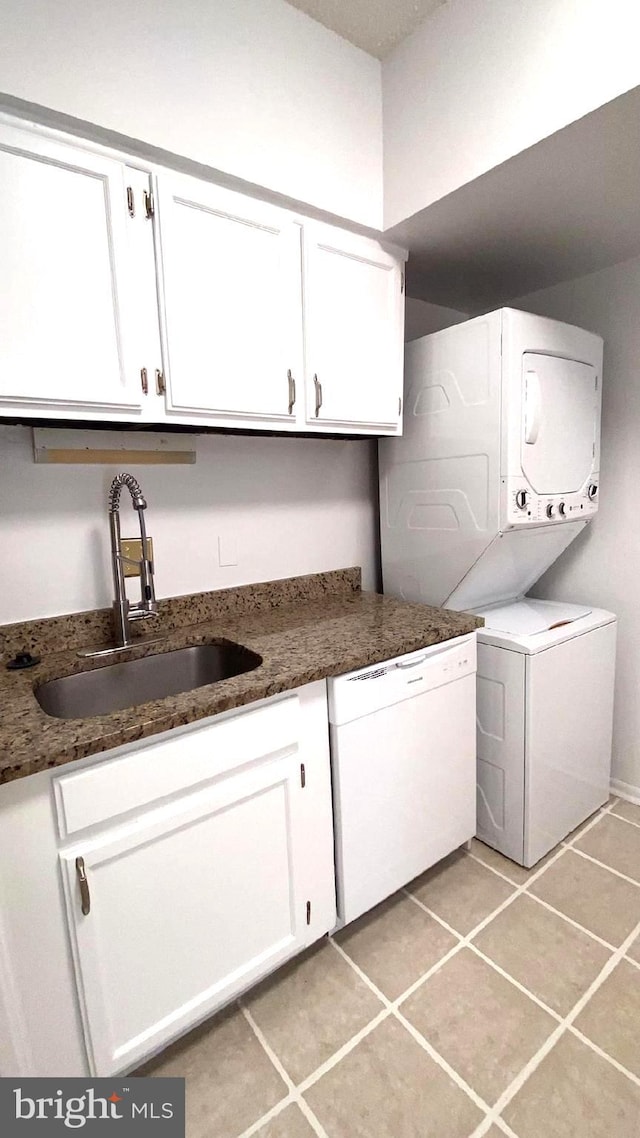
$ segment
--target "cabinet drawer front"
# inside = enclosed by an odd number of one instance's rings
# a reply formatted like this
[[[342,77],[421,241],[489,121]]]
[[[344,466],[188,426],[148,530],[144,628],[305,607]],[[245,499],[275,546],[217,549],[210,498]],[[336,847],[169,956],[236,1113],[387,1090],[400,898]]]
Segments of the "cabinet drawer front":
[[[300,716],[298,696],[289,696],[273,704],[227,717],[217,717],[206,724],[165,735],[161,741],[150,740],[147,744],[136,744],[133,753],[112,752],[96,765],[55,779],[54,789],[60,837],[65,838],[86,828],[146,806],[174,793],[186,790],[199,783],[210,781],[270,754],[297,746]]]

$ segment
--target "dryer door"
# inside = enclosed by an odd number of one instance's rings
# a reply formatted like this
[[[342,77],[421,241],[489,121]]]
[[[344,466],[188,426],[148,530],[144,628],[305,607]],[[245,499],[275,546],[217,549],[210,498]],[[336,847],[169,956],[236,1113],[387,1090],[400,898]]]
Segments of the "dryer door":
[[[523,358],[521,460],[523,473],[537,494],[564,494],[580,491],[593,470],[598,412],[597,371],[591,366],[574,361],[536,353],[524,353]]]

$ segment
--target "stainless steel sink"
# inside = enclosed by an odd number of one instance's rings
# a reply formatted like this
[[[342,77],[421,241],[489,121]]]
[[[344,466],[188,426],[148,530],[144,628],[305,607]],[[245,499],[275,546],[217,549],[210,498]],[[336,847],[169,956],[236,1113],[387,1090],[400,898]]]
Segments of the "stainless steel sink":
[[[47,682],[36,688],[34,694],[42,709],[50,716],[65,719],[87,718],[128,708],[153,700],[182,693],[251,671],[263,663],[260,656],[241,645],[226,643],[214,645],[203,644],[118,663]]]

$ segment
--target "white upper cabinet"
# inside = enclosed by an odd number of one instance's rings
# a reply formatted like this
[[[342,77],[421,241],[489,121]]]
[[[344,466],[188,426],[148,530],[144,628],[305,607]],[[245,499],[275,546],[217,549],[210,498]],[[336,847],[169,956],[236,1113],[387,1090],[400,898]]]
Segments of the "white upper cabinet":
[[[62,409],[118,412],[130,416],[141,404],[140,362],[135,359],[135,312],[128,247],[126,167],[118,162],[26,132],[0,126],[0,414],[8,403],[14,411],[57,413]]]
[[[401,418],[403,359],[403,266],[400,260],[386,251],[376,242],[331,227],[310,222],[304,226],[305,293],[305,350],[308,425],[349,424],[369,428],[397,429]]]
[[[159,212],[165,308],[165,367],[168,410],[219,418],[274,420],[274,426],[296,421],[296,396],[301,387],[302,294],[301,289],[301,231],[289,214],[253,199],[191,178],[179,178],[167,174],[159,177]]]
[[[41,132],[0,124],[0,416],[189,425],[319,433],[395,434],[400,432],[403,359],[403,260],[374,241],[198,179],[85,150]]]

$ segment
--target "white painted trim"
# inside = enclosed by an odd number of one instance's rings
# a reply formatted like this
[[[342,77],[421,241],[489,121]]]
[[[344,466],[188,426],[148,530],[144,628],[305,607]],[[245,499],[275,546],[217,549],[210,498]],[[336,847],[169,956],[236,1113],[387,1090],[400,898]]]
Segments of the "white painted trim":
[[[617,780],[612,779],[610,786],[612,793],[622,798],[635,804],[640,805],[640,787]]]
[[[123,149],[80,133],[72,133],[50,123],[40,122],[30,113],[23,116],[17,108],[9,108],[0,96],[0,125],[32,134],[49,141],[122,163],[131,168],[158,177],[170,172],[183,174],[241,194],[256,201],[271,204],[288,213],[291,220],[301,224],[317,221],[332,227],[377,241],[386,253],[406,262],[410,253],[408,249],[388,239],[383,230],[379,230],[298,200],[245,179],[150,145],[136,144],[131,139],[132,149],[127,149],[127,139],[123,137]]]

